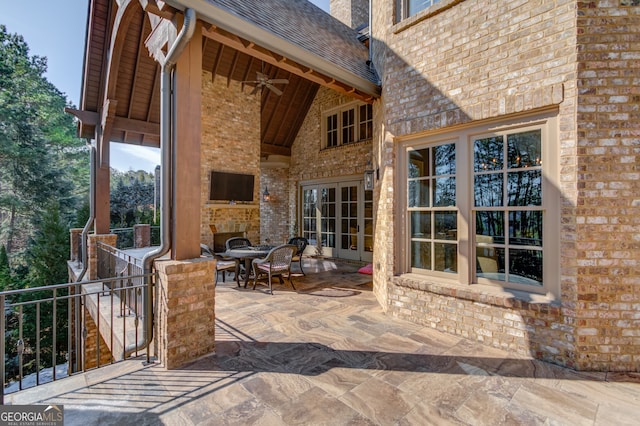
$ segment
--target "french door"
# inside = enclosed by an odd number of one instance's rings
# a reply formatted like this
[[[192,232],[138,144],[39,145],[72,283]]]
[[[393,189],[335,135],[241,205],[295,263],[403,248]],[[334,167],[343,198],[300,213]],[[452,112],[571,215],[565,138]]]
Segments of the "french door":
[[[324,256],[355,260],[372,261],[373,243],[373,202],[372,191],[365,191],[362,180],[342,182],[331,182],[302,186],[302,233],[309,241],[309,245]]]

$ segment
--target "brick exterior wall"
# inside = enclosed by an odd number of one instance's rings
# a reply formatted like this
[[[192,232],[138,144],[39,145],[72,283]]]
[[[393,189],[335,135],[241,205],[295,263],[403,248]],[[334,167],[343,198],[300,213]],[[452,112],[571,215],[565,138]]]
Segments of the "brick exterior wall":
[[[356,28],[368,25],[369,15],[368,11],[369,5],[369,0],[330,0],[330,14],[351,28]]]
[[[168,369],[174,369],[214,351],[215,345],[215,285],[214,281],[215,261],[205,258],[186,261],[167,260],[154,262],[158,272],[155,322],[156,332],[154,353],[158,354],[159,361]]]
[[[394,2],[373,0],[373,39],[374,63],[383,83],[383,95],[374,109],[375,126],[382,131],[374,138],[373,152],[381,168],[381,179],[376,188],[376,249],[374,255],[374,290],[382,306],[395,315],[451,333],[563,365],[588,370],[640,371],[640,326],[638,286],[638,216],[637,124],[638,84],[632,73],[638,69],[637,36],[633,32],[639,25],[637,2],[627,0],[590,2],[562,1],[483,2],[472,0],[445,0],[413,17],[396,24]],[[393,276],[402,271],[395,258],[401,242],[395,229],[394,182],[397,138],[411,137],[461,124],[508,116],[557,105],[559,129],[559,178],[562,201],[560,243],[561,251],[560,304],[537,304],[475,291],[472,286],[451,287],[433,279],[411,276]]]
[[[227,80],[218,76],[212,78],[212,73],[204,71],[203,76],[201,160],[202,186],[201,242],[213,246],[213,237],[209,225],[214,224],[219,232],[245,232],[247,237],[253,242],[260,242],[260,205],[262,184],[260,178],[260,95],[249,95],[251,88],[247,87],[243,91],[239,82],[232,81],[227,85]],[[237,173],[253,174],[255,178],[254,185],[254,201],[229,205],[209,202],[210,174],[212,170]]]
[[[578,68],[577,125],[577,154],[575,162],[577,191],[574,205],[567,209],[567,217],[574,219],[571,223],[573,240],[567,246],[568,255],[563,262],[574,271],[574,280],[567,282],[567,293],[574,301],[577,354],[576,364],[581,368],[603,370],[618,366],[640,371],[640,171],[640,34],[640,1],[619,0],[613,1],[578,2],[577,33]]]
[[[290,199],[289,172],[289,168],[271,168],[263,167],[261,177],[262,185],[261,189],[263,192],[265,187],[269,189],[270,197],[270,202],[261,202],[260,234],[262,238],[261,242],[275,245],[287,242],[290,235],[290,228],[289,205]]]
[[[322,148],[321,120],[323,112],[333,108],[354,101],[349,97],[338,93],[326,88],[320,88],[295,140],[292,147],[289,188],[289,220],[298,235],[302,235],[295,206],[299,205],[299,186],[301,182],[342,177],[358,177],[362,179],[368,160],[372,158],[371,141],[365,141],[327,149]]]
[[[84,342],[85,346],[79,355],[80,359],[84,356],[84,368],[89,369],[108,364],[112,362],[113,358],[109,347],[98,330],[97,326],[90,312],[85,308],[85,325],[87,333]],[[98,345],[100,354],[98,360]],[[78,371],[82,368],[81,364]]]

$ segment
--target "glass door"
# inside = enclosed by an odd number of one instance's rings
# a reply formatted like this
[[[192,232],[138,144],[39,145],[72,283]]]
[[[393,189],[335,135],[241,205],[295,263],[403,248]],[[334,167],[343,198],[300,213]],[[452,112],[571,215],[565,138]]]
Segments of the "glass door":
[[[372,191],[365,191],[361,180],[341,183],[323,183],[316,185],[303,186],[302,191],[303,198],[302,209],[302,233],[309,241],[309,246],[314,247],[314,253],[320,253],[325,256],[356,260],[371,261],[373,250],[373,200]]]

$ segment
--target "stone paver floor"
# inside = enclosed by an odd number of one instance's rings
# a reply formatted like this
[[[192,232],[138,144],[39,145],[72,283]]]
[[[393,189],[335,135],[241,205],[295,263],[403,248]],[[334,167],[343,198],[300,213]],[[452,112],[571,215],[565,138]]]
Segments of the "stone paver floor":
[[[138,360],[124,362],[7,396],[8,404],[64,404],[66,425],[379,425],[637,425],[640,421],[640,374],[577,372],[512,354],[385,315],[373,295],[370,276],[358,274],[356,266],[308,259],[305,264],[306,277],[294,276],[295,291],[288,285],[274,284],[274,295],[266,294],[264,285],[256,290],[237,288],[234,282],[218,283],[216,299],[216,352],[178,370],[167,371],[159,364],[146,365]]]

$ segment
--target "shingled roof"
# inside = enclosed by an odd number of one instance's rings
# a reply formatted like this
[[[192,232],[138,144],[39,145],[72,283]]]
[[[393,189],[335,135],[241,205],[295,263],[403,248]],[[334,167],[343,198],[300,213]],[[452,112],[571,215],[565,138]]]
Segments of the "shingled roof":
[[[229,26],[227,21],[213,12],[215,8],[233,15],[247,24],[243,37],[258,44],[262,43],[259,32],[263,31],[277,37],[286,45],[295,46],[315,56],[316,60],[324,61],[374,85],[379,86],[378,78],[372,66],[368,64],[369,55],[368,48],[358,40],[359,33],[341,22],[306,0],[182,0],[178,2],[168,0],[167,3],[192,7],[198,11],[204,7],[211,12],[206,15],[213,24],[228,31],[236,33],[238,28]],[[304,59],[295,57],[295,53],[289,50],[280,53],[304,64]],[[323,69],[324,74],[331,74]],[[273,46],[268,47],[273,50]]]

